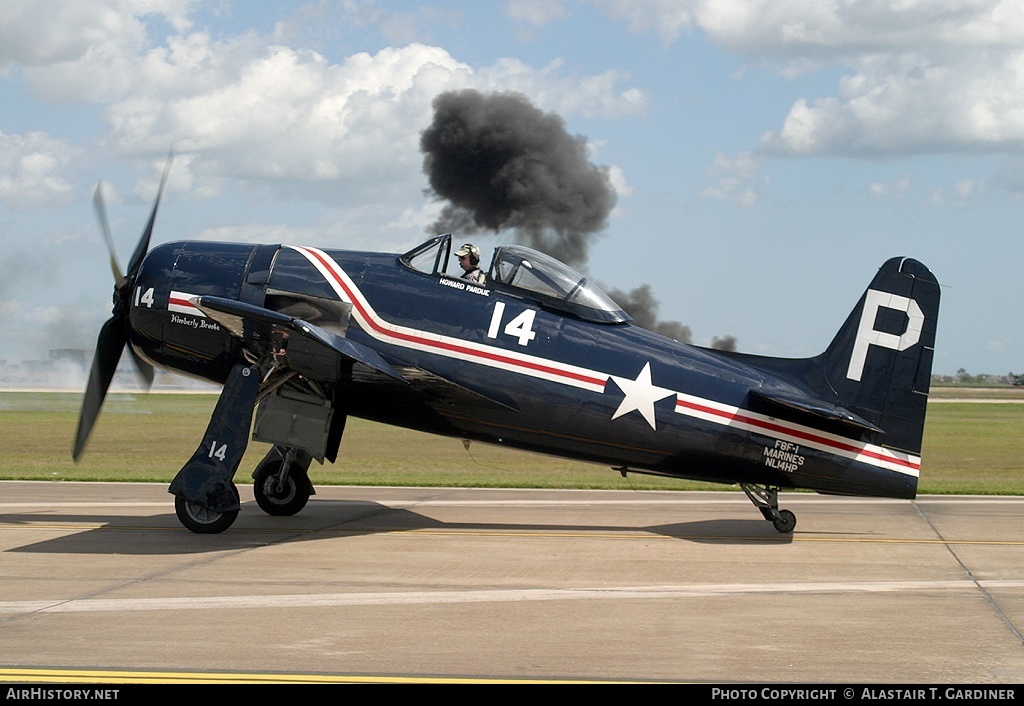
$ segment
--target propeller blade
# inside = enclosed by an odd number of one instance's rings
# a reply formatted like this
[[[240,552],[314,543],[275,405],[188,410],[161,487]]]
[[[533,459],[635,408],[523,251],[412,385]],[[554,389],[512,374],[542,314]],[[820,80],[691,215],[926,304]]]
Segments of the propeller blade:
[[[145,383],[145,388],[148,390],[152,385],[154,378],[154,370],[152,365],[140,357],[132,347],[127,346],[132,356],[134,364],[138,372],[142,377]]]
[[[136,275],[148,250],[149,245],[161,197],[166,184],[173,159],[173,151],[171,151],[166,162],[157,195],[149,220],[129,263],[127,277],[132,279]]]
[[[111,234],[104,201],[102,193],[102,182],[99,182],[94,193],[93,203],[97,218],[109,252],[111,268],[115,279],[115,285],[118,289],[124,284],[125,278],[119,267],[113,240]]]
[[[98,415],[126,342],[125,324],[122,317],[114,316],[104,324],[98,337],[96,351],[88,383],[83,400],[72,456],[75,461],[82,452]]]
[[[72,453],[73,459],[77,460],[85,447],[100,410],[124,348],[128,342],[128,332],[127,299],[147,253],[161,197],[165,187],[173,159],[173,149],[168,156],[154,205],[148,223],[133,253],[126,273],[122,274],[118,267],[100,184],[94,196],[94,206],[109,250],[116,283],[114,301],[114,315],[102,326],[97,342],[97,347],[84,397]],[[131,349],[132,356],[137,369],[148,385],[153,382],[154,372],[152,366]]]

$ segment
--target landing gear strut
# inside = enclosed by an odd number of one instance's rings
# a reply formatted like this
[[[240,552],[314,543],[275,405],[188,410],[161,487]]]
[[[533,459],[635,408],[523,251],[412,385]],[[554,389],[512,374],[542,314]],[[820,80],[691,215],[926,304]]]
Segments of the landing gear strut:
[[[741,487],[753,504],[759,509],[766,520],[771,521],[778,532],[786,534],[793,532],[796,524],[796,517],[794,513],[786,509],[778,510],[778,493],[781,488],[770,486],[761,486],[752,484],[740,483]]]

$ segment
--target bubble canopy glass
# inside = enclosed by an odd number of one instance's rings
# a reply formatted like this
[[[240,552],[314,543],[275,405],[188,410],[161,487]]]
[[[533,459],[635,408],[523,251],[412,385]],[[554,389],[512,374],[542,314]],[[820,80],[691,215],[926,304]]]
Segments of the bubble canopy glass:
[[[601,323],[621,323],[630,321],[630,317],[606,294],[586,277],[553,257],[527,247],[518,245],[505,245],[496,248],[488,273],[485,286],[526,298],[533,299],[543,306],[569,313],[581,319]],[[409,267],[428,274],[445,274],[451,250],[451,234],[434,237],[399,257]]]
[[[506,245],[496,248],[488,275],[488,281],[499,286],[526,291],[541,297],[541,301],[553,307],[570,312],[583,319],[603,323],[618,323],[629,321],[630,317],[596,285],[576,271],[558,260],[538,251],[520,245]]]

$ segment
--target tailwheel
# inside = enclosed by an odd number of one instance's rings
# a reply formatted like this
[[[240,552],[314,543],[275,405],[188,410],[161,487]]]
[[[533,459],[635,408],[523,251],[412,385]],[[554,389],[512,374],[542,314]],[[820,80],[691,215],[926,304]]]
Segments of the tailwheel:
[[[219,512],[211,510],[197,503],[187,500],[180,496],[175,496],[175,508],[176,514],[181,524],[191,531],[197,533],[213,534],[223,532],[233,524],[238,515],[238,510]]]
[[[779,487],[740,483],[741,487],[754,505],[759,509],[766,520],[770,521],[778,532],[785,534],[792,533],[796,525],[796,517],[794,513],[786,509],[780,510],[778,506],[778,497]]]
[[[776,530],[781,533],[792,533],[796,525],[796,517],[794,513],[788,510],[784,509],[778,511],[778,516],[773,519],[773,524]]]
[[[272,516],[290,516],[296,514],[304,508],[313,492],[307,473],[309,457],[291,448],[282,453],[276,446],[261,462],[253,473],[254,483],[254,497],[261,510]]]

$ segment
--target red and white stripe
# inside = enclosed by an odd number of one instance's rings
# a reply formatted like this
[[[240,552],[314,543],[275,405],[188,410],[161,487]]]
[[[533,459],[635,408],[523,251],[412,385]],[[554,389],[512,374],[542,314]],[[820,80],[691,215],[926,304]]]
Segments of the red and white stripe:
[[[904,453],[876,445],[856,441],[808,427],[736,407],[682,393],[677,393],[676,412],[699,419],[765,435],[860,462],[917,477],[919,475],[921,460],[920,456]]]
[[[206,315],[199,309],[193,305],[191,301],[196,295],[188,293],[171,290],[168,302],[168,311],[178,313],[202,317]]]
[[[384,343],[479,364],[599,393],[604,393],[609,374],[535,356],[393,324],[379,316],[356,285],[334,259],[319,249],[301,246],[289,246],[303,255],[323,276],[341,300],[352,305],[353,315],[360,327],[374,338]],[[677,392],[675,412],[709,422],[766,435],[863,463],[913,476],[919,475],[921,457],[853,440],[714,401]]]
[[[318,249],[307,247],[294,247],[318,269],[341,299],[353,305],[353,315],[361,328],[374,338],[385,343],[467,361],[596,392],[603,392],[609,375],[583,368],[538,357],[502,349],[495,346],[476,343],[393,324],[380,317],[347,274],[330,256]]]

